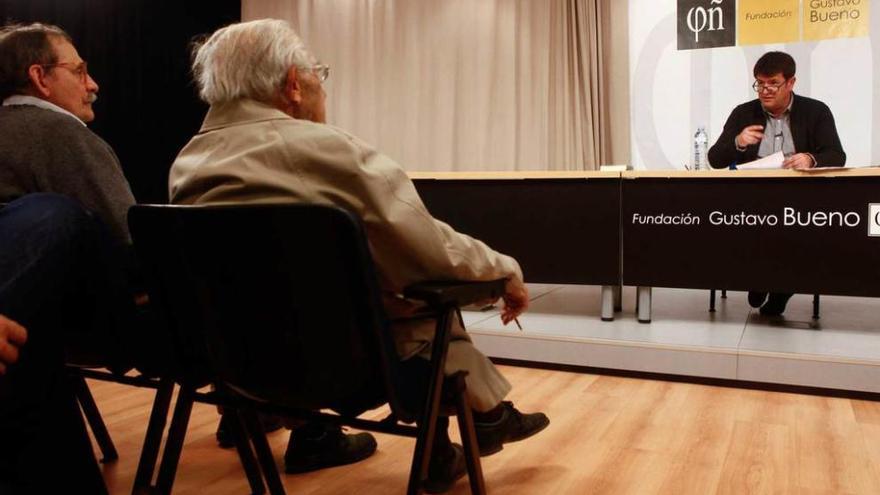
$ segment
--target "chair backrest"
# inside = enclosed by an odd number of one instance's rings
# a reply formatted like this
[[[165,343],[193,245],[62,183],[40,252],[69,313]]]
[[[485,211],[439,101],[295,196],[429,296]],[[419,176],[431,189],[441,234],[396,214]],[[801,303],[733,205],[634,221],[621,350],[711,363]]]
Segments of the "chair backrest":
[[[291,204],[283,205],[189,206],[134,206],[128,216],[135,247],[145,269],[152,296],[165,310],[169,326],[190,359],[207,361],[218,381],[251,398],[307,409],[330,407],[348,411],[368,409],[387,400],[397,359],[382,307],[372,260],[359,220],[348,212],[333,206]]]

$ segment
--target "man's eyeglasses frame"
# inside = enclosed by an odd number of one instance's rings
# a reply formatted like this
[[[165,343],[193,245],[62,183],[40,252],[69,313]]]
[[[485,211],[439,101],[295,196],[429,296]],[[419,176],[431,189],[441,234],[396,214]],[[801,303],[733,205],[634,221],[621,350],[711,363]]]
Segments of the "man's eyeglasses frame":
[[[756,93],[760,93],[766,90],[767,92],[771,93],[775,93],[789,81],[789,77],[780,83],[776,84],[771,84],[763,83],[757,80],[752,84],[752,88]]]
[[[330,69],[328,65],[321,64],[317,64],[307,69],[313,72],[321,83],[327,80],[329,76]]]
[[[88,65],[86,61],[82,61],[81,63],[67,62],[61,62],[50,64],[38,64],[45,69],[49,69],[57,67],[61,67],[69,71],[80,78],[82,83],[86,84],[89,78]]]

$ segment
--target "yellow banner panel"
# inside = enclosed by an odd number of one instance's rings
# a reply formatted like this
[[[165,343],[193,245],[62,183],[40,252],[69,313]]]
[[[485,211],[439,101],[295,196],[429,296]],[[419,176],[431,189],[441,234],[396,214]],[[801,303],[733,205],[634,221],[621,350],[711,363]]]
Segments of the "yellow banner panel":
[[[823,40],[837,38],[862,37],[869,36],[870,0],[803,0],[803,36],[805,41]]]
[[[738,16],[739,36],[739,45],[769,44],[795,42],[800,40],[800,33],[799,0],[740,0]]]

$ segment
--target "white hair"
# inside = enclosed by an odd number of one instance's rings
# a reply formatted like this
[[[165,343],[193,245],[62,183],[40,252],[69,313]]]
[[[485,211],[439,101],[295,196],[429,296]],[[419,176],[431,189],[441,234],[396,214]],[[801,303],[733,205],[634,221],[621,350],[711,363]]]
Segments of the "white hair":
[[[264,19],[229,25],[216,31],[202,43],[197,43],[193,49],[193,74],[199,89],[199,97],[209,104],[217,104],[240,98],[249,98],[270,103],[276,98],[286,81],[287,71],[293,66],[304,68],[313,66],[318,62],[286,20]]]

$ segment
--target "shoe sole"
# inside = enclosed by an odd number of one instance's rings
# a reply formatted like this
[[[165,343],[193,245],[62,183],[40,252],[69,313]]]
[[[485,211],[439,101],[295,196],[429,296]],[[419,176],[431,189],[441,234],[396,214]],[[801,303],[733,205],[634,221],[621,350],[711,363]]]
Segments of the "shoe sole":
[[[526,439],[546,429],[549,424],[549,420],[542,424],[536,429],[531,431],[527,434],[522,435],[518,437],[513,437],[505,440],[500,443],[497,447],[490,450],[480,450],[480,457],[487,457],[495,454],[503,450],[505,443],[509,443],[521,441]]]
[[[532,436],[542,431],[548,427],[550,423],[549,420],[544,422],[537,428],[528,433],[521,436],[509,439],[508,442],[515,442],[523,440]]]

